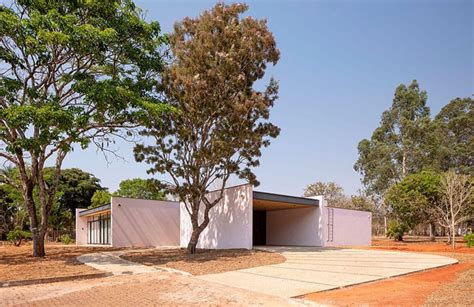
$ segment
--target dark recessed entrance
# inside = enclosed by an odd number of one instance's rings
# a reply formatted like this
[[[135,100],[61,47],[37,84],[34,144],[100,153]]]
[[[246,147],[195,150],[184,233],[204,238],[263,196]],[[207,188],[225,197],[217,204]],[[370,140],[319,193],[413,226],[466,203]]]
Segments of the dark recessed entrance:
[[[253,245],[266,245],[266,211],[253,211]]]

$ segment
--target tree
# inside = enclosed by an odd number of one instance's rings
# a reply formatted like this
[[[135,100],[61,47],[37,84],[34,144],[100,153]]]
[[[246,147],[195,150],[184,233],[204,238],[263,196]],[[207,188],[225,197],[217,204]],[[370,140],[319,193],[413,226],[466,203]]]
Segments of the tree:
[[[431,171],[422,171],[422,172],[408,175],[400,182],[390,188],[385,198],[386,203],[391,209],[391,214],[396,220],[399,226],[401,224],[403,229],[408,230],[412,229],[421,222],[430,222],[432,234],[434,220],[430,214],[431,209],[439,203],[440,199],[440,185],[441,177],[438,173]],[[401,241],[403,238],[403,234],[397,236],[397,239]]]
[[[106,190],[97,190],[93,195],[91,199],[91,205],[87,208],[94,208],[109,204],[110,204],[111,196],[111,194]]]
[[[340,185],[335,182],[318,182],[311,184],[307,185],[304,192],[304,197],[310,197],[322,195],[328,202],[328,206],[337,208],[369,211],[374,213],[377,211],[374,202],[367,196],[362,194],[358,195],[352,195],[349,197],[344,194],[344,190]]]
[[[11,167],[6,167],[0,170],[0,212],[2,215],[0,218],[1,222],[0,226],[1,230],[0,237],[4,237],[4,235],[11,231],[18,230],[23,231],[24,227],[26,226],[27,212],[20,190],[18,176],[19,178],[18,169]]]
[[[458,173],[474,176],[474,157],[473,153],[474,145],[474,100],[471,98],[456,98],[446,105],[436,116],[434,122],[435,126],[434,130],[437,138],[436,146],[437,158],[442,171],[452,170]]]
[[[97,190],[105,190],[105,188],[100,185],[100,179],[99,179],[93,175],[78,168],[73,168],[69,169],[63,169],[60,176],[58,190],[61,193],[58,201],[61,205],[62,210],[66,210],[74,213],[75,208],[86,208],[90,206],[92,197]],[[51,168],[51,173],[54,171]]]
[[[165,41],[157,22],[147,23],[141,18],[139,9],[129,0],[81,1],[18,1],[10,7],[0,6],[0,157],[18,168],[22,193],[28,212],[33,241],[33,256],[44,257],[44,239],[48,226],[49,216],[57,193],[63,160],[76,147],[86,148],[92,142],[101,150],[111,152],[109,145],[114,136],[125,137],[120,128],[136,128],[141,117],[153,115],[158,119],[160,113],[168,110],[158,99],[156,92],[156,77],[164,65],[159,49]],[[44,170],[46,165],[53,165],[53,175],[50,185],[46,182]],[[38,199],[33,198],[34,189],[38,189]]]
[[[228,179],[232,174],[253,184],[259,185],[251,168],[258,166],[262,148],[270,145],[270,138],[275,138],[279,133],[279,128],[269,122],[269,114],[277,95],[277,82],[271,79],[263,92],[254,89],[254,83],[264,77],[267,64],[277,64],[279,53],[275,41],[264,20],[256,20],[250,17],[239,18],[249,8],[243,4],[226,5],[219,2],[212,10],[203,12],[198,19],[187,18],[175,24],[174,31],[170,36],[170,48],[174,58],[163,74],[163,89],[170,103],[178,111],[166,116],[165,125],[157,123],[151,118],[146,129],[141,133],[154,139],[155,145],[140,145],[135,148],[135,159],[152,165],[149,173],[168,173],[172,182],[162,183],[166,191],[176,196],[183,202],[191,220],[193,230],[187,248],[190,253],[195,253],[199,237],[209,222],[209,212],[222,200]],[[217,187],[217,197],[211,200],[207,197],[209,189]]]
[[[350,203],[350,207],[346,209],[353,209],[358,210],[369,211],[375,214],[378,214],[378,209],[374,201],[368,196],[361,193],[358,195],[351,195],[349,205]]]
[[[304,193],[304,197],[310,197],[322,195],[327,201],[330,206],[338,207],[339,206],[344,206],[344,203],[347,202],[347,198],[344,194],[341,186],[334,182],[327,182],[329,183],[321,182],[315,182],[317,183],[310,184],[305,188]]]
[[[425,166],[430,164],[427,158],[431,148],[429,139],[430,113],[429,109],[426,105],[427,95],[425,91],[420,90],[418,83],[415,79],[409,86],[403,85],[397,86],[392,105],[387,111],[383,112],[380,125],[373,133],[370,140],[366,139],[359,142],[358,147],[359,157],[353,168],[362,175],[362,181],[368,194],[377,197],[377,201],[380,205],[384,203],[383,198],[391,186],[401,181],[406,175],[421,171]]]
[[[97,190],[105,190],[100,184],[100,180],[92,174],[83,171],[77,168],[63,169],[60,176],[55,200],[51,208],[49,220],[49,228],[56,232],[51,233],[55,239],[59,238],[59,234],[64,231],[69,234],[73,229],[74,225],[74,216],[76,208],[86,208],[91,206],[91,198]],[[51,184],[54,172],[54,168],[45,168],[45,180],[47,184]]]
[[[440,185],[441,201],[434,206],[431,211],[434,216],[440,225],[450,229],[451,235],[451,241],[453,249],[455,248],[455,238],[456,234],[455,227],[459,224],[473,218],[474,200],[474,187],[473,178],[467,175],[460,175],[450,171],[443,174]]]
[[[117,191],[113,193],[113,196],[117,196],[124,197],[144,199],[153,200],[161,200],[165,199],[165,195],[159,188],[159,184],[152,180],[148,179],[135,178],[133,179],[128,179],[121,182]]]

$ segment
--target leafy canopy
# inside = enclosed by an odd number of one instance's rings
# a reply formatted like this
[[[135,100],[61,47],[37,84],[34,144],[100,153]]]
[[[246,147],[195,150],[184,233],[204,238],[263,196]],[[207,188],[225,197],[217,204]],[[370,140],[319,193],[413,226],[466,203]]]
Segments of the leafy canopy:
[[[440,168],[444,171],[452,170],[462,174],[474,175],[474,99],[469,98],[458,98],[454,99],[444,107],[441,110],[436,116],[434,121],[437,140],[437,150]]]
[[[433,206],[440,202],[440,187],[441,177],[438,173],[431,171],[422,171],[422,172],[406,176],[402,181],[390,188],[386,196],[385,200],[392,210],[392,215],[401,223],[405,224],[408,229],[411,229],[421,222],[430,220],[430,211]]]
[[[91,199],[91,205],[87,208],[94,208],[109,204],[110,204],[111,200],[111,194],[106,190],[97,190],[93,195]]]
[[[9,7],[0,4],[0,158],[18,167],[22,192],[29,214],[35,256],[44,256],[44,238],[48,225],[49,215],[55,201],[63,159],[75,146],[85,148],[92,142],[102,150],[110,151],[107,146],[113,141],[113,136],[126,137],[122,128],[133,128],[138,126],[145,117],[152,115],[157,121],[160,113],[170,110],[159,100],[158,77],[163,67],[162,47],[168,39],[160,34],[160,28],[157,22],[148,23],[142,18],[140,10],[129,0],[52,1],[36,0],[17,0]],[[55,165],[52,181],[46,182],[44,171],[45,165]],[[39,196],[35,199],[32,192],[37,188]]]
[[[395,92],[392,105],[387,111],[383,112],[380,125],[373,133],[370,140],[366,139],[360,141],[358,147],[359,157],[353,168],[363,175],[362,181],[369,193],[382,197],[392,185],[402,180],[406,175],[420,171],[427,163],[427,152],[429,152],[428,128],[430,123],[430,111],[426,104],[427,96],[425,91],[420,90],[418,83],[415,79],[409,86],[403,85],[398,86]]]
[[[133,179],[128,179],[121,182],[117,191],[113,193],[113,196],[118,196],[123,197],[143,199],[154,200],[161,200],[165,199],[164,193],[158,188],[158,184],[153,180],[147,179],[135,178]]]
[[[230,176],[234,175],[253,184],[259,184],[251,168],[258,166],[262,147],[269,146],[271,138],[275,138],[279,133],[279,129],[269,121],[270,110],[277,97],[278,84],[272,78],[262,92],[254,88],[254,83],[263,78],[268,64],[276,64],[279,58],[279,54],[274,37],[268,29],[265,21],[241,16],[247,9],[247,5],[218,3],[212,10],[203,12],[198,18],[187,18],[175,24],[174,31],[169,38],[173,61],[163,72],[163,90],[169,102],[178,111],[165,117],[164,123],[156,122],[152,116],[146,130],[142,134],[153,138],[154,145],[140,145],[135,148],[136,159],[151,164],[150,173],[167,173],[172,179],[166,186],[167,191],[179,197],[185,204],[192,221],[194,231],[188,249],[193,253],[199,235],[209,222],[209,210],[219,202],[223,195],[223,190]],[[220,190],[220,195],[211,201],[205,196],[211,187]],[[198,224],[199,208],[201,201],[205,204],[204,221]]]

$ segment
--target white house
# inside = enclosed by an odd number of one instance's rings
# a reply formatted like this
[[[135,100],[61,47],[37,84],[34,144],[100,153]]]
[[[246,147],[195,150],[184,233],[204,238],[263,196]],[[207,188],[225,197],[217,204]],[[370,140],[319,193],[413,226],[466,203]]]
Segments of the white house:
[[[265,245],[309,246],[362,246],[371,244],[371,212],[332,208],[328,207],[323,197],[308,198],[254,191],[253,185],[245,184],[225,189],[224,199],[210,211],[211,219],[209,225],[202,233],[199,239],[198,248],[222,249],[227,248],[239,248],[250,249],[254,246]],[[76,209],[76,245],[95,244],[110,245],[115,247],[178,246],[186,247],[192,231],[191,221],[183,203],[168,201],[157,201],[115,197],[111,197],[111,204],[92,209]],[[210,192],[210,199],[217,196],[219,192]]]

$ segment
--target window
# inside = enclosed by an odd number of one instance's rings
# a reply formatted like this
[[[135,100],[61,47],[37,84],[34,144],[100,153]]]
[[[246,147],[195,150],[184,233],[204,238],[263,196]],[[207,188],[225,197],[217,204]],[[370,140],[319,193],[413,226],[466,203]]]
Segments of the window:
[[[87,244],[101,244],[105,245],[110,244],[111,234],[111,228],[110,213],[105,213],[107,214],[102,214],[89,217],[87,223],[88,237]]]

